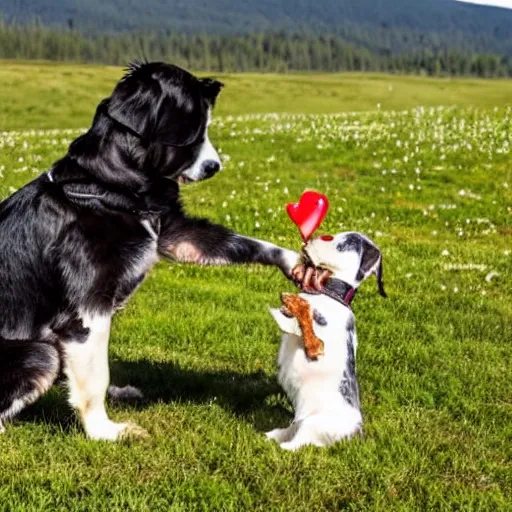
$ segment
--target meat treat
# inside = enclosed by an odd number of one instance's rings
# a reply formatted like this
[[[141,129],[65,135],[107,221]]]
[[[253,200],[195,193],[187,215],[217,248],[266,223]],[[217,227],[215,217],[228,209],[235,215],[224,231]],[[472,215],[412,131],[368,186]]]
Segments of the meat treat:
[[[281,311],[284,315],[297,318],[302,334],[305,353],[309,360],[317,360],[319,356],[324,355],[324,342],[315,335],[313,327],[313,311],[308,301],[295,294],[287,293],[282,293],[281,298],[282,304]]]

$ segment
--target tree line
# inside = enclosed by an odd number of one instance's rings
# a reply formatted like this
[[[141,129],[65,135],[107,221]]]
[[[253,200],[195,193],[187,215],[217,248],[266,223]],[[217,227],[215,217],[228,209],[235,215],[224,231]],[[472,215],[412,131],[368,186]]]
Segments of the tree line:
[[[11,59],[33,59],[123,65],[133,59],[166,60],[196,71],[227,72],[253,71],[264,72],[313,71],[341,72],[346,71],[366,71],[446,76],[511,77],[512,73],[512,57],[492,54],[474,53],[459,46],[455,48],[437,46],[426,44],[420,49],[396,52],[386,49],[371,49],[366,46],[352,43],[338,35],[277,32],[265,32],[239,35],[227,34],[184,34],[151,32],[90,35],[86,36],[75,30],[42,26],[37,23],[22,25],[0,22],[0,58]]]

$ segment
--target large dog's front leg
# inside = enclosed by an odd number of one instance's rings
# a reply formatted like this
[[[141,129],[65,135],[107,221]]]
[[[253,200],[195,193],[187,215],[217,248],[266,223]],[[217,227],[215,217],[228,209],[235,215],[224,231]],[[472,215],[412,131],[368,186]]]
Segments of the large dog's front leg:
[[[108,418],[105,406],[105,397],[109,382],[108,348],[111,323],[111,316],[89,315],[84,315],[82,319],[83,325],[89,329],[89,334],[85,342],[70,342],[65,344],[64,363],[64,371],[68,379],[70,404],[79,411],[86,433],[91,439],[104,440],[116,440],[128,434],[137,434],[137,427],[126,423],[117,424]],[[140,428],[140,433],[144,432]]]
[[[167,219],[163,222],[161,234],[159,240],[159,252],[163,255],[179,261],[209,265],[256,263],[278,266],[288,278],[292,278],[291,271],[298,264],[300,259],[299,254],[294,251],[281,248],[271,243],[236,234],[226,228],[203,219],[195,219],[183,217],[176,219]]]

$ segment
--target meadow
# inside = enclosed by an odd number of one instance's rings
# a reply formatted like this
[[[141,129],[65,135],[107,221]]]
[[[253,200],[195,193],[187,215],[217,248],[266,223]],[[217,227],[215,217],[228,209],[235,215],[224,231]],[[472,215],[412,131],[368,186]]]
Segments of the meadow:
[[[357,230],[366,234],[382,248],[388,300],[380,297],[372,279],[364,284],[354,302],[359,339],[357,359],[365,426],[365,437],[324,449],[308,448],[289,454],[264,438],[264,431],[289,423],[292,411],[275,378],[279,333],[266,309],[279,303],[279,292],[294,289],[277,270],[263,267],[208,268],[161,261],[115,321],[111,341],[112,383],[140,386],[146,397],[136,404],[109,403],[109,411],[116,421],[132,420],[149,431],[150,438],[114,444],[88,441],[66,401],[66,389],[58,386],[16,420],[0,438],[0,511],[321,510],[452,510],[485,511],[512,510],[512,170],[512,83],[504,81],[440,80],[372,75],[232,75],[220,77],[226,83],[211,130],[213,142],[220,148],[225,168],[215,179],[182,189],[188,212],[222,223],[236,231],[297,249],[301,246],[298,233],[287,217],[283,206],[311,187],[326,194],[332,204],[321,231]],[[98,100],[108,94],[122,70],[115,68],[1,62],[0,67],[0,197],[4,198],[50,166],[89,123]]]

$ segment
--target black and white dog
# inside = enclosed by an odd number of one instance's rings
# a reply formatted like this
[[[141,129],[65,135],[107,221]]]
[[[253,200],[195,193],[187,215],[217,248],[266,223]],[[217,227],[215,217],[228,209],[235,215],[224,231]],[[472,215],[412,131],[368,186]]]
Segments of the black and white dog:
[[[289,427],[275,429],[267,433],[267,438],[277,441],[283,449],[295,450],[305,445],[327,446],[361,432],[363,423],[356,372],[357,339],[354,315],[349,305],[357,289],[364,280],[375,273],[378,283],[379,293],[385,297],[382,275],[382,257],[379,248],[363,234],[348,231],[334,236],[324,235],[309,241],[302,250],[310,268],[317,267],[325,269],[332,273],[319,294],[303,293],[299,296],[308,302],[313,313],[312,323],[315,334],[324,343],[324,353],[316,361],[306,358],[303,336],[297,319],[289,314],[285,307],[270,311],[283,333],[278,359],[279,370],[278,379],[296,410],[294,420]]]
[[[271,244],[235,234],[221,226],[185,216],[179,197],[179,183],[195,182],[209,178],[221,169],[220,158],[209,140],[207,131],[212,109],[223,84],[211,79],[199,79],[180,68],[162,63],[134,63],[107,99],[99,104],[90,129],[71,144],[66,155],[49,170],[0,204],[0,431],[5,429],[3,423],[48,390],[62,371],[67,378],[71,405],[78,410],[89,438],[114,440],[137,430],[132,424],[116,424],[108,418],[104,402],[109,381],[108,344],[112,316],[133,292],[160,255],[178,260],[203,264],[260,263],[278,266],[288,277],[299,255]]]

